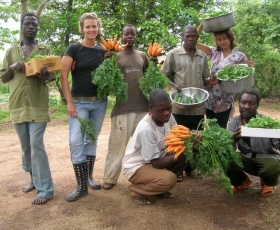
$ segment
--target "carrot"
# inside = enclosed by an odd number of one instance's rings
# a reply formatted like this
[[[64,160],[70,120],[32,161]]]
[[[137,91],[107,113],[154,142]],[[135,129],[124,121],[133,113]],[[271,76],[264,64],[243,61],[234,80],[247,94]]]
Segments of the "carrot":
[[[117,35],[118,37],[117,33],[114,37],[113,44],[115,49],[115,46],[117,42]]]
[[[178,138],[178,135],[171,133],[173,134],[169,134],[163,139],[167,140],[175,138]]]
[[[176,129],[178,130],[170,130],[171,133],[174,133],[178,135],[180,134],[187,135],[191,132],[187,131]]]
[[[119,46],[121,42],[121,38],[119,41],[118,40],[115,46],[115,51],[118,52],[119,50]]]
[[[114,50],[115,47],[114,46],[112,39],[108,39],[108,43],[110,47],[109,48],[110,50]]]
[[[175,126],[175,127],[181,130],[191,131],[189,129],[189,128],[186,127],[182,125],[179,125]]]
[[[105,47],[106,46],[101,43],[100,45],[103,49],[103,50],[107,51],[105,50],[109,50]]]
[[[158,49],[157,47],[154,47],[152,51],[152,56],[155,57]]]
[[[162,48],[158,48],[156,54],[156,56],[159,56],[160,54],[164,49],[163,46]]]
[[[170,142],[165,142],[165,145],[168,146],[182,145],[184,144],[184,141],[171,142],[169,141]]]
[[[170,139],[169,140],[170,142],[174,142],[181,141],[181,138],[176,138],[178,137]]]
[[[119,47],[119,51],[120,51],[128,45],[128,43]]]
[[[101,36],[100,39],[101,43],[106,47],[107,50],[108,48],[108,44],[105,39]]]
[[[183,147],[184,146],[178,145],[180,146],[176,146],[176,148],[174,150],[175,153],[179,152]]]
[[[191,135],[182,134],[178,135],[179,138],[183,138],[183,139],[191,137]]]
[[[177,146],[169,146],[165,151],[169,153],[170,153],[174,152],[174,148]]]
[[[186,148],[186,146],[183,146],[179,151],[175,153],[174,158],[174,160],[176,160],[178,156],[184,152]]]

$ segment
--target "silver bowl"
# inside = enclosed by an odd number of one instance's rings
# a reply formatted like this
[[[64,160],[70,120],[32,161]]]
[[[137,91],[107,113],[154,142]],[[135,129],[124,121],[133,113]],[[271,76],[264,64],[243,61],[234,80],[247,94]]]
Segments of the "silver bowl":
[[[254,78],[253,74],[252,74],[245,76],[242,78],[236,81],[237,82],[226,80],[222,80],[218,78],[218,75],[217,76],[218,79],[220,84],[220,89],[222,92],[229,93],[238,93],[242,91],[242,90],[246,88],[250,88],[253,87],[254,83]],[[236,64],[239,65],[246,65],[247,67],[247,64]],[[217,73],[220,71],[221,71],[220,69]]]
[[[208,98],[209,97],[209,93],[206,90],[198,88],[193,87],[189,87],[187,88],[183,88],[182,87],[181,92],[178,92],[177,90],[170,94],[170,96],[172,103],[176,104],[179,108],[183,109],[187,109],[196,108],[202,106]],[[196,94],[200,97],[202,101],[198,103],[189,104],[181,103],[174,101],[174,96],[178,93],[182,93],[183,94],[191,97],[192,99],[195,94]]]
[[[236,24],[233,12],[231,12],[226,14],[214,17],[206,18],[207,19],[202,19],[203,28],[205,32],[210,33],[225,30],[232,27],[236,25]]]

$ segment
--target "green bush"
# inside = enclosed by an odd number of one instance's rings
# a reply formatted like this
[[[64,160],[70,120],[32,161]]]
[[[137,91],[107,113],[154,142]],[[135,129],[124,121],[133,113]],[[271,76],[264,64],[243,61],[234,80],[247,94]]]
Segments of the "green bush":
[[[0,79],[0,95],[5,94],[9,94],[9,84],[4,84]]]

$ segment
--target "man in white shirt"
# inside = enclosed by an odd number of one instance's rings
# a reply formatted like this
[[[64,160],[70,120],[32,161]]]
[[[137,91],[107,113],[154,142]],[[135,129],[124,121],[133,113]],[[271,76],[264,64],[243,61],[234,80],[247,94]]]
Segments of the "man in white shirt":
[[[169,192],[175,185],[177,181],[177,177],[181,175],[186,166],[186,159],[184,154],[179,155],[175,161],[174,159],[174,155],[166,155],[164,142],[164,138],[169,132],[171,128],[177,124],[172,114],[172,105],[168,94],[163,89],[154,89],[150,95],[150,113],[145,116],[138,124],[134,133],[127,146],[125,154],[122,163],[122,167],[124,175],[131,183],[129,187],[129,192],[135,203],[147,205],[152,203],[146,198],[154,196],[157,196],[165,198],[173,198],[173,195]]]

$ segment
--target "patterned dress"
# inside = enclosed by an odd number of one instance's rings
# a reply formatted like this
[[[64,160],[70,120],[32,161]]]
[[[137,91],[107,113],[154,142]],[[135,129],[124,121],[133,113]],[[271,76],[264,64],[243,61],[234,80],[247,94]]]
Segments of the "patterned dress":
[[[233,110],[234,106],[234,94],[230,94],[222,92],[220,88],[220,84],[214,84],[216,85],[211,85],[205,86],[205,88],[209,93],[209,97],[206,103],[206,108],[210,110],[213,110],[214,113],[218,113],[223,112],[227,110],[231,107]],[[218,71],[222,69],[226,66],[237,64],[247,64],[248,60],[245,54],[235,49],[233,49],[231,53],[225,58],[224,59],[223,53],[222,51],[218,51],[215,47],[210,47],[210,52],[209,56],[211,60],[211,75],[216,75]]]

